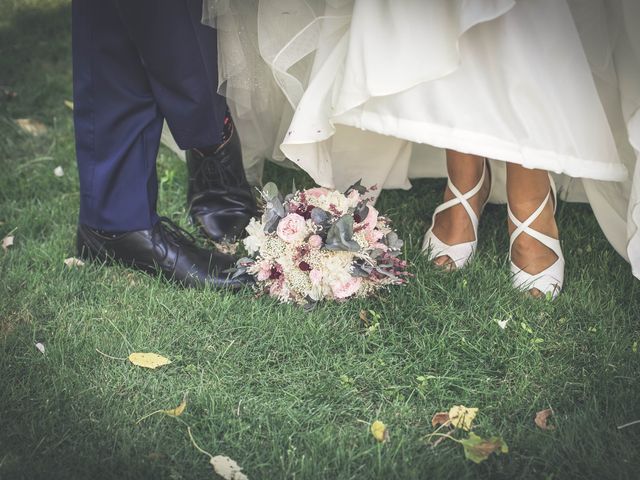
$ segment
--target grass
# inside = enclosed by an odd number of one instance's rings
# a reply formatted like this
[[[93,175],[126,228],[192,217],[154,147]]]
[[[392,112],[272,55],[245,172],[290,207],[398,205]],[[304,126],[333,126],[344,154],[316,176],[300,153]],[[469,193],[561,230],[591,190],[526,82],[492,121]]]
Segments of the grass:
[[[78,197],[71,113],[63,102],[71,98],[70,7],[60,0],[1,0],[0,5],[0,85],[18,94],[14,99],[0,96],[0,238],[13,231],[16,245],[0,256],[0,478],[171,478],[214,478],[208,459],[191,445],[185,425],[190,425],[197,443],[210,453],[232,456],[251,478],[637,478],[640,467],[640,423],[620,430],[616,426],[640,419],[640,283],[632,277],[629,266],[610,248],[587,205],[562,204],[558,215],[567,261],[568,282],[558,302],[527,300],[510,289],[505,253],[508,245],[504,207],[489,207],[481,225],[479,254],[470,268],[448,275],[437,272],[419,255],[419,243],[444,182],[431,180],[417,181],[412,191],[386,191],[380,199],[380,209],[395,219],[416,276],[410,284],[372,300],[322,306],[309,313],[250,295],[181,290],[161,280],[122,268],[93,265],[69,270],[62,259],[72,256]],[[509,443],[510,452],[477,465],[465,460],[461,447],[449,441],[432,450],[423,438],[432,431],[431,415],[457,404],[480,407],[476,430],[481,435],[500,435]],[[185,170],[180,161],[163,149],[159,158],[159,178],[164,176],[159,211],[184,224]],[[125,358],[132,351],[155,351],[172,359],[172,364],[157,371],[144,370],[97,353]],[[311,184],[304,176],[270,165],[266,176],[283,186]],[[26,117],[41,120],[49,131],[39,138],[23,134],[12,120]],[[379,446],[368,433],[368,425],[377,418],[388,424],[392,440]],[[535,412],[552,406],[556,430],[542,431],[533,426]],[[187,393],[188,407],[179,420],[157,414],[137,423],[148,412],[177,406]],[[361,309],[371,309],[381,316],[379,330],[369,335],[358,318]],[[67,172],[61,178],[52,175],[58,164]],[[504,331],[494,321],[510,319]],[[35,342],[45,343],[44,355],[35,348]]]

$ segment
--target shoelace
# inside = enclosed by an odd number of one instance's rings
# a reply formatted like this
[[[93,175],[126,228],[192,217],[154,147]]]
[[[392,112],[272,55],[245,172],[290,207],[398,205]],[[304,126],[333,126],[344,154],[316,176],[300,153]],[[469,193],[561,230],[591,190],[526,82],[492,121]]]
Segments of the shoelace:
[[[153,229],[154,234],[158,232],[163,243],[167,243],[171,239],[178,243],[185,243],[193,245],[196,244],[196,238],[190,233],[176,224],[176,223],[166,217],[160,217]]]

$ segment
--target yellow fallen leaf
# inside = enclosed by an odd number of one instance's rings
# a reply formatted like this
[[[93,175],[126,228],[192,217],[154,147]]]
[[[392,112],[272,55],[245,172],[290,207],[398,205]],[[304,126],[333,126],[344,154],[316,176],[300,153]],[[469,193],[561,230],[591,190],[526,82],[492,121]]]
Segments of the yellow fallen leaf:
[[[69,267],[83,267],[85,264],[85,262],[77,258],[73,257],[70,257],[64,260],[64,264]]]
[[[465,456],[466,458],[478,464],[484,461],[493,453],[497,455],[501,454],[505,454],[509,451],[508,446],[504,440],[499,436],[495,436],[485,439],[471,432],[470,431],[469,437],[459,441],[463,445]]]
[[[2,247],[5,252],[12,246],[14,245],[14,238],[13,234],[8,236],[4,237],[2,241]]]
[[[64,100],[64,105],[68,107],[70,110],[74,110],[74,104],[73,102],[68,100]]]
[[[537,412],[534,421],[537,427],[543,430],[551,430],[555,429],[555,426],[547,424],[548,418],[553,415],[553,410],[550,408]]]
[[[218,455],[210,457],[210,464],[212,465],[215,472],[217,474],[226,480],[248,480],[248,478],[245,474],[241,472],[242,468],[232,459],[226,456]]]
[[[476,416],[479,410],[478,408],[468,408],[462,405],[451,407],[448,414],[451,424],[454,428],[460,428],[464,430],[469,431],[472,423]]]
[[[373,437],[379,442],[386,442],[389,438],[389,434],[385,424],[379,420],[375,420],[371,425],[370,430]]]
[[[47,132],[47,127],[43,123],[36,120],[24,118],[14,120],[16,123],[24,132],[34,136],[39,136]]]
[[[135,352],[130,354],[128,358],[131,363],[138,366],[146,368],[154,369],[161,366],[166,365],[171,363],[170,360],[160,355],[153,353],[145,353]]]
[[[167,410],[162,410],[162,414],[163,413],[169,416],[176,417],[181,416],[184,411],[186,407],[187,403],[186,402],[186,396],[179,405],[175,408]]]

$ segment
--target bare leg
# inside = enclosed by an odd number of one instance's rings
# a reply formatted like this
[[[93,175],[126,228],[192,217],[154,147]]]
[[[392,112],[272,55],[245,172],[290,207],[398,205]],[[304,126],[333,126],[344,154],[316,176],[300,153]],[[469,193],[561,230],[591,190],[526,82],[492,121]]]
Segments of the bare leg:
[[[433,232],[438,238],[449,245],[453,245],[474,240],[475,234],[472,223],[467,213],[462,205],[457,205],[439,213],[436,217]],[[476,155],[462,153],[447,149],[447,167],[448,175],[452,183],[463,193],[470,191],[478,182],[481,178],[484,164],[484,158]],[[489,194],[490,186],[490,178],[487,174],[482,190],[469,200],[470,205],[479,217],[481,208]],[[435,258],[434,264],[452,269],[455,265],[447,255]],[[444,201],[448,201],[455,196],[447,186],[444,193]]]
[[[549,191],[550,185],[547,171],[541,170],[524,168],[518,164],[507,163],[507,191],[508,199],[511,210],[517,219],[523,221],[527,218],[541,205]],[[514,264],[529,274],[538,274],[555,262],[557,258],[556,254],[537,240],[524,232],[517,237],[512,249],[511,257]],[[553,238],[559,238],[558,230],[553,213],[553,203],[549,202],[539,217],[532,223],[531,228],[549,236]],[[508,227],[510,235],[515,229],[515,225],[508,219]],[[541,295],[540,290],[533,289],[529,292],[536,297]]]

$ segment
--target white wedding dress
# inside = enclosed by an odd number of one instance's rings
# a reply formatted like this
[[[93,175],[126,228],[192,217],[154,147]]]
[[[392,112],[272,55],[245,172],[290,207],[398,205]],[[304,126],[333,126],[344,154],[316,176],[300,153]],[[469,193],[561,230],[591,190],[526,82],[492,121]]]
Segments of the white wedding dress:
[[[218,28],[220,90],[227,98],[243,142],[243,157],[251,179],[258,180],[264,158],[296,163],[322,186],[344,188],[362,177],[364,184],[392,188],[410,188],[409,178],[445,176],[444,148],[490,157],[495,180],[491,201],[506,201],[504,161],[554,172],[564,200],[589,202],[607,238],[618,252],[631,263],[634,275],[640,279],[640,168],[636,168],[640,145],[640,0],[205,0],[203,21]]]

